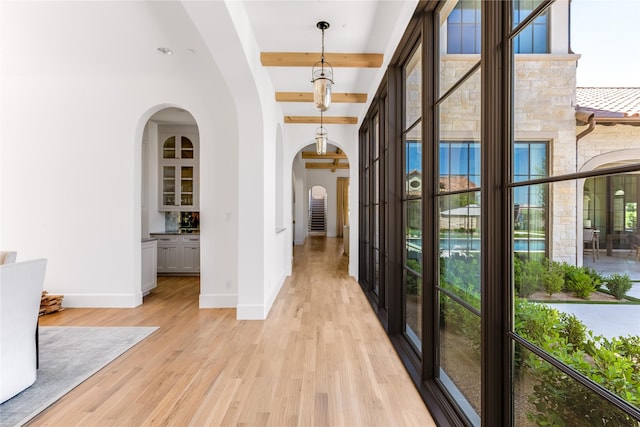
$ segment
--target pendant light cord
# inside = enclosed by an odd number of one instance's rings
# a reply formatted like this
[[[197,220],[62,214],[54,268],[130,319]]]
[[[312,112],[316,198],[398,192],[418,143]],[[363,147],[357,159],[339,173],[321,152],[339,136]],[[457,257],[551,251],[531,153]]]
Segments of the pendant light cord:
[[[324,55],[324,35],[325,31],[326,30],[322,29],[322,41],[321,60],[321,65],[322,69],[321,71],[321,75],[324,76],[324,64],[325,60]]]

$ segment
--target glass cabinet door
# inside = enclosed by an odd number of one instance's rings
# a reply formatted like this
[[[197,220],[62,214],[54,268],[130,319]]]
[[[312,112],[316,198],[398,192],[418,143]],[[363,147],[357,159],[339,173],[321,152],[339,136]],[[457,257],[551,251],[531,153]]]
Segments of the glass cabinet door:
[[[194,159],[194,148],[193,144],[190,140],[189,138],[182,136],[181,139],[181,158],[184,159]]]
[[[159,162],[158,205],[159,211],[192,211],[198,209],[198,141],[196,136],[190,134],[186,136],[179,133],[169,133],[159,136]]]
[[[163,192],[162,193],[162,204],[166,206],[172,206],[176,204],[176,166],[163,166],[162,185]]]
[[[176,158],[176,140],[175,136],[173,136],[166,139],[163,145],[162,156],[163,159],[172,159]]]
[[[194,166],[181,166],[181,178],[180,182],[181,198],[181,206],[193,206],[194,202]]]

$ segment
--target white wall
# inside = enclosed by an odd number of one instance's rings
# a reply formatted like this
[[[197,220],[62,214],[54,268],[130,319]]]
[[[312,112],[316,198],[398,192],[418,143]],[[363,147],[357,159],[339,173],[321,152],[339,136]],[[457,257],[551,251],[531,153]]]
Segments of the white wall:
[[[305,202],[306,176],[304,168],[304,163],[299,154],[294,157],[292,168],[292,189],[295,193],[295,198],[292,193],[291,197],[295,199],[295,205],[292,210],[295,222],[295,245],[303,245],[308,234],[306,224],[307,219]]]
[[[236,298],[238,282],[238,223],[237,182],[228,176],[238,176],[238,147],[230,142],[238,140],[238,123],[232,95],[193,26],[180,26],[180,37],[199,54],[188,54],[181,50],[171,57],[163,57],[154,50],[158,43],[168,39],[165,29],[188,19],[179,3],[161,3],[153,10],[144,2],[19,2],[3,4],[2,26],[3,78],[1,138],[2,173],[0,234],[3,246],[18,250],[19,259],[45,257],[49,259],[44,289],[65,295],[65,306],[131,307],[140,303],[141,169],[141,148],[144,125],[154,112],[171,105],[189,110],[200,124],[202,174],[201,201],[203,217],[201,253],[202,265],[201,284],[203,297],[213,305],[231,305]],[[140,44],[128,42],[127,33],[148,40],[148,50],[139,50]]]
[[[290,242],[292,230],[288,228],[277,233],[275,201],[276,186],[275,171],[278,128],[282,125],[283,114],[273,97],[274,90],[266,72],[259,61],[259,49],[242,3],[231,1],[219,2],[188,2],[183,5],[205,41],[207,48],[214,56],[232,92],[237,110],[243,112],[238,117],[239,124],[237,138],[228,142],[238,141],[238,153],[241,160],[238,165],[238,223],[242,225],[238,229],[238,292],[237,315],[238,319],[265,319],[286,276],[290,273],[291,246],[282,242]],[[283,224],[291,223],[290,217],[283,217]],[[216,17],[215,25],[210,24],[212,15]],[[288,196],[283,194],[285,204]],[[291,210],[285,207],[285,214]]]
[[[241,4],[233,2],[50,2],[2,2],[2,85],[0,133],[0,241],[3,247],[18,251],[19,260],[44,256],[49,259],[45,290],[65,295],[65,306],[104,307],[131,307],[141,303],[140,268],[142,145],[144,129],[151,115],[166,107],[182,107],[195,117],[200,133],[201,288],[200,307],[237,307],[238,319],[264,319],[291,268],[292,214],[291,174],[286,171],[283,181],[283,231],[277,232],[275,201],[276,179],[276,143],[283,115],[273,98],[273,88],[259,62],[258,50]],[[352,165],[357,165],[357,130],[355,126],[332,135],[349,157]],[[283,135],[284,167],[290,171],[293,156],[305,144],[295,129]],[[174,49],[174,56],[161,56],[155,48],[166,45]],[[356,276],[357,249],[352,247],[350,273]],[[356,216],[352,210],[352,242],[356,242]],[[351,206],[357,206],[357,191],[352,191]],[[351,183],[357,182],[357,170],[351,169]]]

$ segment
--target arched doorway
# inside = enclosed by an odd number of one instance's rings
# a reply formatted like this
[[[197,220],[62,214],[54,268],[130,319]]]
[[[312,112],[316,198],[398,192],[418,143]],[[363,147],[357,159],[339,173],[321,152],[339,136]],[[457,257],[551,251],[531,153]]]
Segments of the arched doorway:
[[[303,245],[308,238],[309,189],[318,184],[327,190],[327,238],[340,238],[340,244],[344,253],[350,277],[358,277],[358,246],[357,241],[358,219],[356,214],[358,203],[358,188],[351,185],[357,182],[358,167],[356,144],[353,134],[342,129],[331,133],[335,139],[331,138],[327,146],[327,155],[323,156],[317,154],[314,141],[308,139],[306,131],[296,129],[289,134],[287,139],[298,142],[285,146],[285,165],[291,164],[291,193],[293,233],[294,246]],[[337,188],[339,179],[344,179],[346,183],[343,204],[344,208],[343,223],[336,221],[339,204],[337,200],[338,194]]]
[[[194,117],[184,109],[176,107],[165,107],[150,116],[144,127],[141,154],[141,233],[142,247],[141,268],[143,296],[151,292],[156,285],[158,276],[188,276],[198,278],[200,271],[199,150],[199,130]]]
[[[578,226],[586,230],[595,230],[595,237],[598,241],[597,247],[605,249],[608,257],[618,254],[626,261],[629,255],[640,247],[640,227],[638,223],[637,211],[640,200],[640,175],[636,173],[623,174],[586,178],[582,183],[582,197],[578,199]],[[625,149],[603,153],[593,157],[582,166],[581,171],[603,169],[637,162],[640,157],[640,149]],[[587,242],[579,247],[579,260],[586,262],[585,250],[590,248],[593,252],[593,244]]]
[[[308,229],[309,235],[322,236],[327,236],[327,192],[326,188],[320,185],[310,187],[308,197],[309,201],[308,210]]]

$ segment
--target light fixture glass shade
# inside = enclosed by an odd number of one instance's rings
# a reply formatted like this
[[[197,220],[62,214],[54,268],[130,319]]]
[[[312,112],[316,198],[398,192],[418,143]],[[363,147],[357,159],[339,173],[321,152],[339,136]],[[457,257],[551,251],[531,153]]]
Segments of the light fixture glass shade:
[[[328,133],[322,126],[316,129],[315,139],[316,145],[316,153],[319,155],[325,155],[327,150]]]
[[[330,70],[325,68],[324,70],[320,69],[314,71],[314,79],[312,80],[314,87],[314,107],[320,111],[325,111],[331,106],[331,93],[332,83]]]

